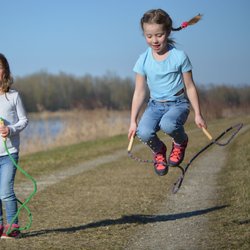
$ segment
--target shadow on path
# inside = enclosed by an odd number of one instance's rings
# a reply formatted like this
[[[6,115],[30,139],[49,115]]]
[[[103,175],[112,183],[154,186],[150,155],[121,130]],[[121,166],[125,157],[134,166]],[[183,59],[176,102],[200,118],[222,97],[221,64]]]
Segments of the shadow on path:
[[[131,224],[144,224],[162,222],[177,220],[201,215],[205,214],[228,207],[228,205],[223,205],[221,206],[217,206],[205,209],[188,212],[174,214],[166,215],[144,215],[140,214],[132,215],[125,215],[120,218],[116,219],[107,219],[78,226],[65,228],[45,229],[37,231],[22,233],[22,238],[29,237],[39,236],[40,235],[52,233],[74,233],[74,232],[88,229],[92,228],[105,227],[114,225]]]

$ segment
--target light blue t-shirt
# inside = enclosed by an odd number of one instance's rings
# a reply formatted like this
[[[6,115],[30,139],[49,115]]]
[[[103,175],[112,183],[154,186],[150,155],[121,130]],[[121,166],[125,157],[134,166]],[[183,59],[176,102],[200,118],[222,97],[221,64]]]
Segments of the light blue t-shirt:
[[[168,55],[166,59],[162,61],[158,61],[154,59],[150,46],[144,53],[140,55],[133,69],[137,73],[146,77],[147,83],[149,87],[150,92],[150,96],[152,99],[161,101],[166,100],[171,101],[176,99],[178,97],[173,96],[184,87],[184,83],[183,80],[182,73],[192,70],[192,66],[190,61],[188,57],[184,51],[171,47]]]

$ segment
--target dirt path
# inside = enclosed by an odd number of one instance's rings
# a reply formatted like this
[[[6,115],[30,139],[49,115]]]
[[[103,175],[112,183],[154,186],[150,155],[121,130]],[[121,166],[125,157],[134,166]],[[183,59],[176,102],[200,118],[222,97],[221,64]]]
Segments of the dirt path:
[[[187,173],[182,186],[177,194],[170,195],[166,201],[159,210],[157,214],[152,219],[153,223],[146,224],[143,231],[138,233],[131,241],[126,249],[127,250],[173,250],[187,250],[204,249],[201,244],[206,244],[207,235],[206,228],[206,215],[224,207],[217,204],[217,195],[216,180],[217,174],[221,169],[225,161],[226,155],[226,150],[222,147],[214,146],[209,152],[198,158],[195,164],[198,167],[191,169],[191,166]]]
[[[149,219],[149,223],[145,224],[143,230],[133,237],[126,248],[126,250],[173,250],[186,250],[207,249],[200,246],[201,242],[206,242],[207,235],[206,234],[207,229],[206,226],[207,214],[213,213],[224,207],[217,204],[217,194],[216,182],[217,174],[221,169],[224,164],[226,157],[226,152],[224,147],[213,146],[210,150],[195,160],[195,167],[190,166],[181,188],[177,194],[170,194],[162,205],[157,213]],[[98,166],[101,164],[115,161],[122,157],[126,156],[125,150],[119,150],[114,154],[101,157],[93,161],[89,161],[74,167],[68,169],[63,172],[54,172],[49,176],[45,176],[37,179],[38,191],[39,192],[52,185],[60,182],[71,176],[79,174],[85,171]],[[23,196],[31,192],[33,187],[28,183],[21,183],[17,189],[22,191]],[[133,149],[136,151],[145,145],[138,145]]]

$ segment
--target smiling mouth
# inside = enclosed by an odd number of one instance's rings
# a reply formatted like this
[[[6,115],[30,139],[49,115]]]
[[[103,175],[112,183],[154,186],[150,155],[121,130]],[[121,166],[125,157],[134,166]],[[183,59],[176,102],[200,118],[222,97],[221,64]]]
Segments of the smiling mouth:
[[[152,45],[152,47],[153,49],[158,50],[160,47],[160,45]]]

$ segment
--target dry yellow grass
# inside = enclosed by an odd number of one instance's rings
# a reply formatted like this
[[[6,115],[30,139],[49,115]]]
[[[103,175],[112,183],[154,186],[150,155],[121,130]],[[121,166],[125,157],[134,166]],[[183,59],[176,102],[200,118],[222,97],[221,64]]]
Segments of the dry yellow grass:
[[[85,110],[79,110],[54,112],[44,112],[36,114],[29,114],[30,120],[39,120],[44,122],[46,130],[49,130],[45,134],[46,138],[42,138],[39,134],[35,133],[28,137],[21,134],[22,144],[21,153],[24,154],[33,153],[38,151],[50,149],[59,146],[74,144],[79,142],[93,140],[127,133],[129,124],[129,111],[115,111],[102,109],[100,110],[95,110],[91,111]],[[62,132],[55,137],[50,137],[49,129],[46,125],[49,119],[61,119],[63,129]],[[26,128],[27,130],[30,128]]]

